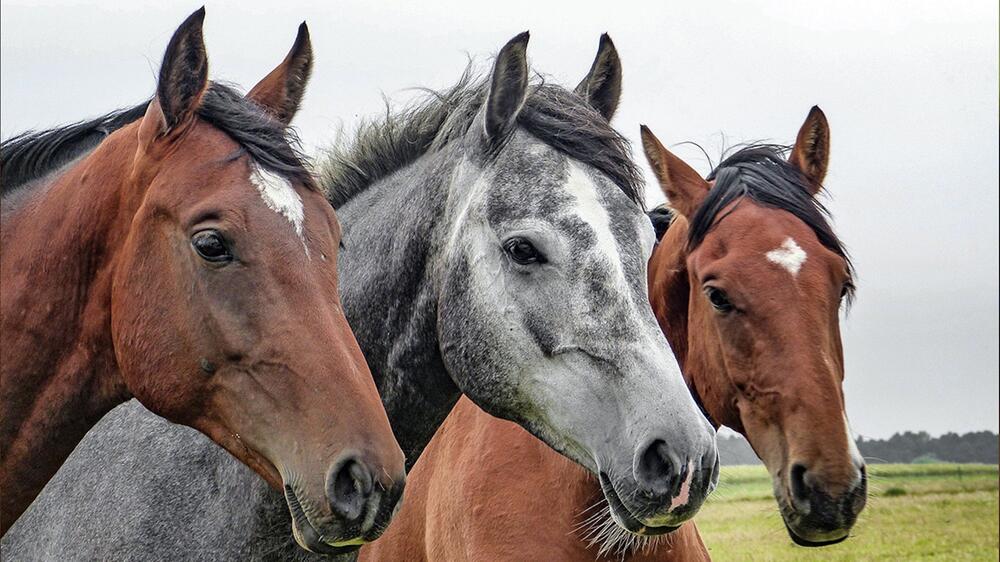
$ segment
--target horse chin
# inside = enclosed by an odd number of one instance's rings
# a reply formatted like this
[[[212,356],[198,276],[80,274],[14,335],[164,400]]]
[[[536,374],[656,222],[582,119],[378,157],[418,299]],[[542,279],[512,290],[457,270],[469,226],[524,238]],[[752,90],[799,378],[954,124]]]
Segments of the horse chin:
[[[311,522],[302,507],[297,495],[290,485],[284,488],[286,499],[292,519],[292,534],[297,544],[302,548],[313,553],[325,555],[336,555],[352,553],[358,550],[366,541],[360,537],[353,539],[335,542],[328,541],[316,528]]]
[[[785,527],[792,541],[799,546],[814,548],[837,544],[847,539],[850,533],[846,531],[825,534],[824,536],[807,539],[796,533],[789,524],[785,520]]]
[[[614,488],[609,477],[604,472],[600,472],[599,476],[601,488],[609,507],[610,516],[618,526],[634,535],[647,537],[667,534],[677,530],[679,526],[664,525],[660,526],[649,526],[638,519],[626,506]]]
[[[848,538],[851,529],[837,529],[830,531],[811,530],[802,526],[802,518],[799,513],[789,507],[788,500],[781,495],[777,495],[780,515],[787,532],[794,544],[804,547],[820,547],[841,543]]]

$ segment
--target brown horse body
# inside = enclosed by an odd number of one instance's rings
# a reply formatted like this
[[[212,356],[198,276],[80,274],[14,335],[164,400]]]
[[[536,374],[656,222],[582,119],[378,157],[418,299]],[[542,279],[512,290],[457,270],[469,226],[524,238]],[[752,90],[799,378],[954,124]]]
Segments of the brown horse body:
[[[776,496],[791,537],[799,544],[820,545],[845,539],[865,501],[865,470],[847,430],[842,390],[843,366],[838,317],[841,301],[852,289],[850,264],[822,217],[821,207],[811,201],[825,175],[829,137],[825,117],[815,108],[802,128],[785,171],[801,180],[801,193],[791,193],[807,220],[778,206],[761,203],[753,193],[726,201],[708,197],[719,177],[739,172],[739,158],[731,170],[724,161],[711,184],[661,146],[648,130],[643,128],[644,147],[676,216],[649,262],[650,301],[683,369],[687,383],[715,423],[728,425],[746,436],[773,476]],[[599,484],[580,468],[551,451],[515,425],[490,417],[465,399],[457,405],[409,475],[408,499],[387,536],[362,550],[361,560],[579,560],[594,560],[607,553],[610,560],[704,560],[710,558],[692,522],[654,541],[637,541],[610,529],[603,517]],[[693,239],[690,229],[692,219],[703,232]],[[719,209],[699,212],[707,199]],[[765,159],[764,166],[781,166],[783,162]]]
[[[461,398],[408,475],[407,497],[400,512],[382,538],[363,548],[359,558],[361,562],[404,560],[411,562],[455,561],[490,562],[534,560],[557,561],[596,560],[602,555],[601,529],[588,527],[584,521],[593,514],[601,517],[600,525],[611,524],[598,481],[583,468],[558,454],[515,424],[490,416],[465,397]],[[701,561],[710,558],[693,522],[687,522],[671,534],[653,537],[649,548],[639,548],[627,558],[631,561],[664,560]],[[621,559],[614,545],[610,549],[608,560]],[[616,536],[633,537],[621,531]]]
[[[202,431],[287,494],[297,539],[305,547],[326,552],[349,549],[377,535],[388,520],[402,489],[403,461],[366,364],[338,303],[336,257],[341,232],[335,216],[288,142],[285,128],[298,106],[311,66],[311,49],[304,24],[289,56],[245,98],[231,89],[207,82],[207,63],[201,33],[204,10],[197,11],[177,30],[166,51],[155,100],[132,111],[136,117],[73,161],[18,186],[4,185],[2,233],[2,383],[0,387],[0,511],[3,532],[18,518],[92,425],[114,406],[134,396],[155,413]],[[26,141],[23,136],[4,144],[3,164],[18,163],[12,153]]]

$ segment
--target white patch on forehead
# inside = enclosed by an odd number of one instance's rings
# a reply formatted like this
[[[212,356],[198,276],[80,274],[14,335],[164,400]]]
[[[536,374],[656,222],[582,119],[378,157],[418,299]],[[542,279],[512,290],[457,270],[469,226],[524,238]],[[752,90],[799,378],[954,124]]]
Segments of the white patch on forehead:
[[[304,209],[302,199],[288,180],[281,176],[254,164],[249,178],[257,189],[262,199],[269,208],[286,218],[291,224],[296,234],[301,240],[307,256],[309,256],[309,251],[305,241],[303,229],[304,219]]]
[[[794,277],[796,277],[807,257],[806,252],[797,244],[793,238],[787,237],[780,247],[770,251],[765,254],[768,260],[784,268]]]
[[[611,228],[609,215],[599,199],[596,185],[583,168],[573,161],[568,162],[568,177],[565,186],[566,191],[576,198],[576,207],[577,215],[593,229],[596,235],[597,242],[595,248],[596,252],[606,257],[612,266],[616,283],[622,291],[627,291],[628,284],[623,269],[617,244]]]
[[[460,206],[455,212],[455,217],[452,223],[452,229],[448,238],[447,248],[451,251],[458,247],[461,240],[462,228],[471,210],[474,201],[481,199],[489,186],[489,182],[482,176],[477,177],[471,186],[465,185],[466,176],[473,172],[472,168],[466,161],[462,161],[453,172],[450,185],[452,190],[451,198],[460,199]],[[460,196],[456,196],[456,192],[461,192]]]

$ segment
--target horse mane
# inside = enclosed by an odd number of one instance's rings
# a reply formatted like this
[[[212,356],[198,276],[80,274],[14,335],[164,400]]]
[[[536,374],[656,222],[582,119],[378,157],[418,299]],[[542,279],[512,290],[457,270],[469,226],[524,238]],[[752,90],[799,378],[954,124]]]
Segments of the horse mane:
[[[140,119],[145,113],[150,99],[133,107],[112,112],[97,118],[43,131],[28,131],[0,143],[0,194],[7,195],[20,186],[45,176],[93,150],[108,136],[117,130]],[[236,142],[259,165],[269,171],[300,182],[310,189],[317,189],[315,181],[304,165],[305,159],[299,150],[299,142],[293,131],[284,127],[233,87],[213,81],[204,94],[196,112],[201,119],[221,130]]]
[[[422,156],[439,150],[465,135],[485,102],[489,88],[489,81],[475,75],[470,64],[455,85],[440,91],[426,90],[426,98],[394,112],[387,103],[385,118],[363,122],[358,128],[350,146],[335,146],[329,150],[318,172],[320,181],[333,207],[339,207],[379,180],[415,161]],[[642,173],[631,158],[630,143],[579,95],[564,88],[535,79],[530,85],[527,99],[517,118],[517,123],[539,140],[568,156],[593,167],[608,177],[637,205],[644,206]]]
[[[813,188],[803,174],[785,158],[791,147],[780,145],[756,143],[742,146],[723,159],[707,178],[716,182],[690,221],[688,240],[689,250],[697,247],[717,222],[725,218],[731,210],[719,217],[722,210],[741,197],[747,197],[760,205],[789,212],[801,220],[813,230],[821,244],[843,258],[846,262],[850,276],[854,278],[854,269],[847,251],[827,220],[831,215],[826,208],[812,193]],[[848,283],[848,297],[853,296],[853,283]]]
[[[92,150],[113,132],[142,117],[148,105],[148,101],[131,108],[117,110],[97,118],[43,131],[27,131],[0,143],[0,193],[5,195],[19,186],[44,176]]]

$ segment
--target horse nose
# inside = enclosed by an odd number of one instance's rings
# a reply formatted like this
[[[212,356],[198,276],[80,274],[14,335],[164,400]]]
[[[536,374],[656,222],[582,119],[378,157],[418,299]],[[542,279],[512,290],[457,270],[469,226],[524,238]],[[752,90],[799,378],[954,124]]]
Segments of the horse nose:
[[[801,513],[810,515],[814,518],[825,518],[833,520],[853,520],[863,508],[866,502],[867,490],[867,477],[866,468],[863,464],[855,469],[851,484],[840,494],[832,494],[821,478],[802,463],[792,463],[789,473],[789,486],[794,507]]]
[[[697,506],[715,487],[718,480],[719,468],[719,456],[713,440],[711,446],[702,451],[680,450],[667,444],[664,439],[654,439],[636,455],[634,467],[634,475],[639,486],[648,496],[655,497],[670,504],[668,510],[681,509],[691,510],[692,506]]]
[[[811,492],[810,487],[806,482],[806,478],[807,468],[802,463],[796,463],[791,466],[789,474],[789,485],[793,500],[798,508],[803,511],[807,510]]]
[[[659,496],[676,494],[688,469],[686,463],[682,463],[675,457],[665,441],[661,439],[656,439],[639,452],[636,462],[636,478],[639,484],[650,492]]]
[[[348,522],[357,522],[365,515],[365,508],[372,496],[374,485],[374,479],[371,471],[361,459],[352,456],[343,459],[334,466],[328,475],[326,483],[328,501],[333,512]]]

